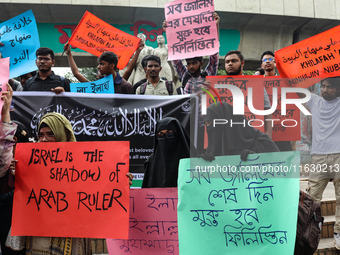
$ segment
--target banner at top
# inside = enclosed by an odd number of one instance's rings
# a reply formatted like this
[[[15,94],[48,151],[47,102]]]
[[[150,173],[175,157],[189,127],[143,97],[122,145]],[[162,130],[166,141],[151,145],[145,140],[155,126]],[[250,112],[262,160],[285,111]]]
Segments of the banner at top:
[[[275,59],[277,64],[277,68],[280,74],[284,78],[290,78],[289,83],[290,86],[304,87],[305,88],[314,84],[325,78],[339,76],[340,74],[340,25],[331,29],[294,44],[279,50],[275,52]]]
[[[126,33],[114,27],[100,19],[91,13],[86,11],[74,32],[72,33],[71,37],[68,42],[72,46],[79,48],[92,54],[99,57],[103,52],[107,51],[111,51],[118,55],[118,63],[117,65],[118,69],[123,69],[128,63],[132,55],[136,50],[138,48],[140,39],[132,35]]]
[[[169,51],[168,58],[170,60],[175,60],[207,55],[213,55],[219,51],[219,43],[216,22],[213,16],[214,10],[213,0],[179,0],[170,2],[165,5],[165,15],[167,22],[167,27],[166,31]]]
[[[36,21],[32,11],[30,10],[2,23],[0,27],[0,42],[5,45],[0,47],[0,51],[3,57],[10,57],[10,73],[9,77],[12,78],[31,72],[37,69],[35,62],[36,58],[35,52],[40,46],[39,35],[38,33]]]

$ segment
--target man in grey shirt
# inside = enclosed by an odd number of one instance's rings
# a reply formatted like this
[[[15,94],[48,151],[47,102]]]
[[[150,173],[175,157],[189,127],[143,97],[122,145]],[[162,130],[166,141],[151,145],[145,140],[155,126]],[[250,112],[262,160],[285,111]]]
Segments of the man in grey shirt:
[[[335,247],[340,251],[340,166],[340,82],[340,77],[334,77],[332,78],[328,78],[321,81],[321,96],[312,94],[311,98],[307,104],[312,114],[312,147],[311,151],[312,157],[310,165],[307,165],[309,173],[309,179],[307,192],[317,201],[321,201],[323,192],[325,189],[330,179],[332,179],[334,184],[336,199],[336,209],[334,231]]]

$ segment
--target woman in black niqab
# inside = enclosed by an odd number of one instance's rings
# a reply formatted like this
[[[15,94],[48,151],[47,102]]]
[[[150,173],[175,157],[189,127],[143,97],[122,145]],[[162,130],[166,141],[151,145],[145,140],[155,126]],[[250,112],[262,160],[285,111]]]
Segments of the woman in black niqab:
[[[208,146],[207,153],[208,153],[214,156],[233,155],[241,155],[244,150],[248,150],[254,153],[275,152],[279,151],[279,150],[273,141],[267,135],[252,127],[248,126],[248,122],[243,115],[233,115],[233,107],[227,103],[222,103],[224,104],[211,105],[207,108],[206,125],[208,137]],[[218,124],[213,127],[213,119],[227,120],[228,124]],[[231,126],[231,121],[234,124]],[[242,124],[244,121],[245,125]]]
[[[190,138],[178,120],[170,117],[167,117],[158,121],[156,127],[156,131],[154,143],[154,150],[147,161],[145,163],[145,171],[142,188],[169,187],[177,187],[178,170],[179,160],[183,158],[190,158]],[[196,149],[191,148],[194,152]]]

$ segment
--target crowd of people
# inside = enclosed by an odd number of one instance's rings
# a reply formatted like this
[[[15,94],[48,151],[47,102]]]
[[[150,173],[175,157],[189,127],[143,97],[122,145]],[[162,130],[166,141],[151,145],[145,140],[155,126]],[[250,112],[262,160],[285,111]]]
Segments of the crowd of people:
[[[51,70],[55,63],[54,51],[43,46],[36,51],[36,59],[37,71],[20,76],[20,81],[10,78],[8,90],[2,93],[1,99],[4,103],[1,114],[0,131],[0,193],[1,249],[3,254],[62,254],[70,247],[69,254],[88,254],[92,252],[89,238],[29,237],[24,240],[11,237],[10,232],[14,184],[15,164],[19,159],[15,159],[15,142],[28,142],[30,131],[19,122],[10,119],[10,108],[12,97],[12,90],[17,91],[51,91],[58,94],[70,91],[70,80],[56,74]],[[188,135],[179,122],[173,118],[166,118],[158,121],[154,141],[154,151],[145,164],[145,175],[142,187],[177,187],[178,165],[180,159],[199,155],[211,161],[215,156],[228,155],[242,155],[242,159],[246,161],[248,153],[284,151],[292,150],[292,142],[272,142],[272,129],[269,120],[266,124],[264,133],[250,127],[221,127],[213,129],[210,121],[215,118],[235,118],[237,122],[241,116],[233,116],[231,105],[224,103],[221,105],[213,105],[207,109],[207,117],[199,123],[199,136],[203,133],[206,126],[209,144],[207,150],[193,149]],[[205,76],[216,76],[220,57],[218,53],[209,56],[209,63],[203,68],[203,56],[182,60],[167,61],[167,46],[163,35],[157,36],[158,48],[154,49],[145,45],[145,35],[139,33],[140,45],[124,70],[117,70],[118,56],[113,52],[104,52],[98,59],[98,79],[112,74],[115,94],[162,95],[196,94],[205,86]],[[333,167],[340,164],[340,82],[335,77],[321,81],[321,96],[313,95],[308,104],[313,116],[312,164],[325,164]],[[47,142],[76,141],[70,122],[62,114],[50,113],[42,117],[37,131],[39,142]],[[311,176],[308,191],[311,196],[320,202],[324,189],[331,178],[335,187],[337,208],[334,235],[336,248],[340,250],[340,174],[333,172],[326,175],[320,174]],[[228,76],[242,75],[245,62],[242,53],[233,49],[224,56],[224,68]],[[256,74],[266,77],[279,75],[275,67],[275,54],[271,51],[265,51],[260,57],[261,65]],[[80,72],[73,58],[70,46],[66,44],[64,48],[73,75],[81,82],[88,81]],[[267,93],[264,89],[264,109],[268,109],[272,106]],[[220,18],[215,12],[214,17],[218,30]],[[166,20],[162,25],[165,31],[167,27]],[[132,176],[128,174],[131,183]]]

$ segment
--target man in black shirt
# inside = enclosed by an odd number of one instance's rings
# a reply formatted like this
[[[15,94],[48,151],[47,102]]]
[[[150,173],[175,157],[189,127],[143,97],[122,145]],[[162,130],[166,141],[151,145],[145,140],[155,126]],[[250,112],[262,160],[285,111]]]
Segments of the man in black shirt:
[[[118,58],[116,54],[112,52],[108,51],[102,53],[100,57],[98,59],[98,64],[97,69],[100,75],[107,76],[112,74],[114,82],[114,90],[115,94],[133,94],[133,88],[130,83],[120,76],[120,75],[117,68]]]
[[[27,80],[24,87],[24,91],[50,91],[54,92],[58,94],[62,92],[70,92],[70,81],[63,77],[54,74],[54,73],[51,69],[55,62],[54,57],[54,53],[51,49],[44,47],[40,47],[36,52],[36,64],[38,68],[38,73],[33,77]]]

